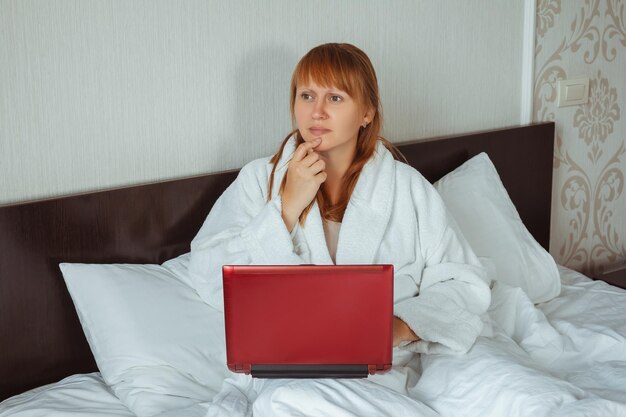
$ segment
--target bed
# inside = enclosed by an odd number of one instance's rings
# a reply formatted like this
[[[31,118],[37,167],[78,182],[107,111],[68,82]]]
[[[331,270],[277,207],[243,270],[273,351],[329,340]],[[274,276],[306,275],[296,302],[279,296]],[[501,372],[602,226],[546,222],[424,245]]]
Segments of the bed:
[[[225,365],[221,314],[200,301],[185,279],[188,247],[214,202],[235,178],[237,171],[232,171],[0,207],[0,394],[0,416],[56,415],[201,415],[175,410],[190,410],[215,396],[228,372]],[[408,394],[439,415],[493,416],[626,415],[626,291],[555,264],[547,254],[550,232],[554,123],[541,123],[403,143],[399,147],[409,163],[436,185],[464,233],[495,279],[487,329],[467,355],[423,355],[403,382]],[[490,214],[497,238],[508,238],[496,245],[471,218]],[[478,165],[484,170],[494,165],[498,175],[484,183],[469,176]],[[521,254],[509,249],[510,243],[521,249]],[[502,187],[503,197],[490,190]],[[506,211],[499,226],[500,211]],[[467,214],[468,207],[479,208]],[[532,258],[530,267],[524,256]]]

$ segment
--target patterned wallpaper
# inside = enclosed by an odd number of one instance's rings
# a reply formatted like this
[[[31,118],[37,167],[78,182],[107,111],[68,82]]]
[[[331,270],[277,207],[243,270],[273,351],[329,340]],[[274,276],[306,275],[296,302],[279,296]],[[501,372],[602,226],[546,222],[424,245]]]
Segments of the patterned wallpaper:
[[[536,20],[535,75],[533,121],[555,121],[557,130],[554,160],[553,198],[551,251],[557,262],[590,275],[626,263],[626,199],[624,195],[624,174],[626,170],[626,126],[622,117],[626,104],[626,17],[624,0],[538,0]],[[589,100],[587,104],[557,108],[557,80],[589,77]]]

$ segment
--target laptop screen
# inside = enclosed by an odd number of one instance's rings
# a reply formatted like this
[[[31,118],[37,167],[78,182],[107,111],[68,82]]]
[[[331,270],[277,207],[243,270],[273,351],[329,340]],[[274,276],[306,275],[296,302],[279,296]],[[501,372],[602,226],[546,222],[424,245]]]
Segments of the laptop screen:
[[[390,367],[392,354],[393,292],[393,265],[290,265],[278,266],[256,265],[236,266],[223,266],[224,302],[227,360],[229,368],[236,372],[250,373],[254,376],[275,377],[365,376],[369,373],[382,372]]]

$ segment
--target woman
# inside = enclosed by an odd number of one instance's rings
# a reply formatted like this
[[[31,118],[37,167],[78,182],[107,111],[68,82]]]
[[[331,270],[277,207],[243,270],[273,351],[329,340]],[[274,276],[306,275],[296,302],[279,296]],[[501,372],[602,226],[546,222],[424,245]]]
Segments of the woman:
[[[462,353],[468,350],[482,330],[481,316],[489,306],[490,292],[482,267],[466,242],[459,234],[434,188],[415,169],[393,158],[399,154],[393,145],[379,136],[382,124],[381,108],[375,72],[366,54],[350,44],[324,44],[309,51],[296,66],[291,83],[291,109],[296,128],[284,141],[274,157],[256,160],[243,167],[237,179],[218,200],[192,244],[190,274],[198,293],[208,303],[222,310],[221,266],[225,264],[360,264],[393,263],[395,272],[394,290],[393,363],[399,370],[410,361],[413,353],[450,352]],[[260,391],[275,390],[277,385],[235,376],[250,402],[256,399]],[[403,383],[393,371],[369,380],[400,390]],[[348,384],[352,388],[364,382],[308,381],[319,385]]]

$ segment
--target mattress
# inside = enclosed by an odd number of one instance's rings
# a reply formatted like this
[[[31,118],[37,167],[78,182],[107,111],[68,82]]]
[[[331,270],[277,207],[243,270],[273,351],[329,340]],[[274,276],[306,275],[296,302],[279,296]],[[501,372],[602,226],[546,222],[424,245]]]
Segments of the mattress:
[[[396,377],[394,389],[401,390],[442,416],[455,416],[463,409],[463,416],[626,416],[626,291],[599,281],[593,281],[581,274],[560,266],[562,292],[556,299],[535,306],[521,290],[496,283],[493,288],[493,300],[490,309],[491,323],[467,355],[423,355],[403,369],[393,369],[385,384]],[[0,403],[0,416],[71,416],[75,415],[106,416],[132,416],[130,412],[115,396],[97,373],[70,376],[59,382],[34,389]],[[201,415],[206,403],[188,409],[189,415]],[[356,405],[346,404],[347,409],[357,410]],[[267,413],[276,412],[269,403]],[[376,402],[375,394],[368,401]]]

